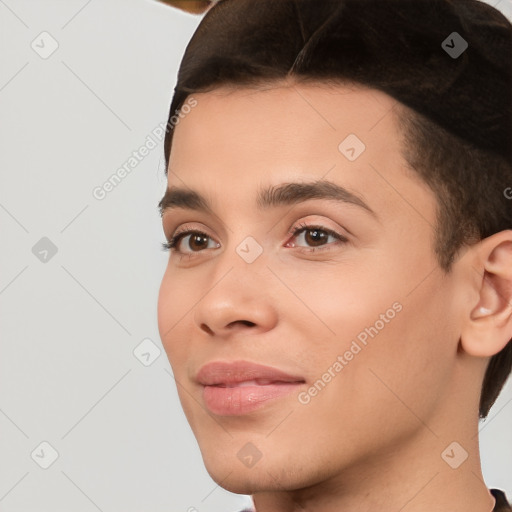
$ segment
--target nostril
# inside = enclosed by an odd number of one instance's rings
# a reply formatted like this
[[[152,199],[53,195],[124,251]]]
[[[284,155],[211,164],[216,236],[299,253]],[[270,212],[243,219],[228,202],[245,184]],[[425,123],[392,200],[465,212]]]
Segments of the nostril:
[[[213,334],[213,331],[205,324],[201,324],[201,329],[205,331],[209,334]]]
[[[232,325],[237,323],[241,323],[250,327],[257,325],[255,323],[250,321],[244,320],[238,320],[240,321],[235,321],[230,323],[228,326],[232,326]]]

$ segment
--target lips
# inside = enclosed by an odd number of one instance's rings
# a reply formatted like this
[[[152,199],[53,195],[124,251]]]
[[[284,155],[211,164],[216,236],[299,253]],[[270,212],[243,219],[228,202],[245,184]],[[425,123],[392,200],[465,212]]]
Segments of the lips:
[[[203,386],[202,398],[206,406],[212,413],[223,416],[230,416],[247,414],[261,408],[268,403],[284,397],[299,389],[305,382],[302,377],[286,373],[276,368],[243,361],[236,361],[232,362],[216,362],[208,363],[200,369],[196,377],[197,382]]]
[[[245,387],[258,385],[259,386],[263,386],[271,384],[284,383],[284,381],[278,381],[267,379],[255,379],[251,380],[238,382],[225,383],[215,384],[215,386],[220,387]]]
[[[201,385],[210,386],[233,387],[240,385],[248,385],[249,382],[254,381],[252,385],[267,385],[275,383],[291,383],[306,382],[302,377],[288,374],[276,368],[245,361],[219,362],[206,363],[198,372],[196,379]]]

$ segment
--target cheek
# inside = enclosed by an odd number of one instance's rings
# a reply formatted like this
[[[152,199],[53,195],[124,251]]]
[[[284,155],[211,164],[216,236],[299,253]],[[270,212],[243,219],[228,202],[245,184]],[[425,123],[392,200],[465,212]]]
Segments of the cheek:
[[[168,271],[166,270],[162,279],[160,286],[158,297],[157,311],[158,325],[161,341],[165,344],[166,337],[166,332],[172,324],[169,318],[173,311],[172,306],[170,280],[168,276]]]
[[[361,334],[360,338],[364,339],[365,328],[369,328],[376,323],[379,333],[398,315],[396,309],[400,309],[399,305],[392,306],[401,299],[400,276],[394,275],[393,268],[387,268],[385,272],[380,271],[386,267],[369,260],[380,259],[378,255],[368,255],[366,259],[363,255],[358,261],[349,260],[333,265],[327,264],[309,272],[292,272],[282,269],[283,281],[294,284],[292,288],[299,300],[289,295],[288,306],[282,311],[283,317],[293,316],[293,326],[300,325],[299,332],[304,332],[303,328],[315,336],[316,341],[311,340],[307,341],[316,348],[324,346],[338,351],[349,348],[351,340]],[[386,324],[381,319],[381,315],[385,316]]]
[[[366,345],[358,344],[363,348],[346,369],[345,392],[349,396],[358,396],[358,411],[364,414],[371,410],[375,417],[385,418],[390,428],[394,425],[415,427],[415,417],[410,413],[411,409],[422,418],[428,418],[443,399],[443,394],[448,387],[455,360],[457,344],[457,334],[456,327],[451,320],[453,311],[447,291],[441,280],[436,281],[435,276],[430,283],[426,283],[409,295],[397,297],[402,309],[388,323],[380,324],[371,320],[372,325],[377,328],[383,325],[381,330],[373,336],[365,329],[365,333],[369,334]],[[397,296],[390,296],[391,301]]]
[[[413,261],[413,255],[402,252],[386,260],[386,254],[368,255],[368,261],[336,268],[320,270],[314,279],[302,279],[295,289],[298,296],[307,298],[307,304],[316,317],[308,313],[309,328],[304,325],[301,331],[310,333],[308,357],[309,376],[315,383],[317,379],[333,381],[324,387],[320,381],[322,398],[315,399],[318,406],[344,402],[343,410],[351,409],[366,414],[380,403],[390,405],[390,401],[400,405],[395,393],[410,404],[417,404],[425,410],[429,409],[440,396],[450,374],[457,343],[457,327],[452,320],[454,307],[451,298],[450,283],[436,267],[436,263],[428,257],[420,256]],[[304,323],[303,308],[294,313],[297,324]],[[342,366],[334,366],[340,355],[343,359]],[[329,370],[340,377],[331,379],[328,374]]]
[[[167,269],[164,275],[159,289],[157,313],[159,334],[170,363],[173,368],[185,356],[181,352],[180,347],[186,347],[188,343],[178,342],[188,335],[183,331],[183,327],[186,323],[187,318],[183,316],[189,308],[183,307],[190,302],[186,293],[187,288],[180,285],[176,280],[172,278],[170,271]]]

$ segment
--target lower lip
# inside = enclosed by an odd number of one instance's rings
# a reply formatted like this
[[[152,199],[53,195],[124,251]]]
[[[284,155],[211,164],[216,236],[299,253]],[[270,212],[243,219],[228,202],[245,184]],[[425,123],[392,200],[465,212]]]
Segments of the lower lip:
[[[207,408],[213,413],[218,415],[229,416],[241,415],[249,413],[262,407],[268,402],[285,396],[295,391],[300,387],[302,383],[275,383],[277,384],[230,387],[208,386],[204,386],[203,391],[203,399]]]

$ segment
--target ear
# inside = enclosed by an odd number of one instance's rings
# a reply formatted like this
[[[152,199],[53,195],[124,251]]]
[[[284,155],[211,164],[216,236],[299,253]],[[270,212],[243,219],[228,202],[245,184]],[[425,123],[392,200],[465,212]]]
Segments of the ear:
[[[173,7],[175,7],[184,11],[197,14],[201,14],[207,10],[212,2],[208,0],[159,0],[162,2]]]
[[[479,275],[478,283],[480,287],[478,295],[478,301],[474,306],[465,322],[461,335],[461,344],[464,351],[469,354],[476,357],[491,357],[501,351],[512,338],[512,230],[504,230],[480,241],[474,248],[476,252],[476,261],[473,259],[473,268]]]

